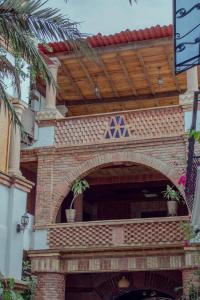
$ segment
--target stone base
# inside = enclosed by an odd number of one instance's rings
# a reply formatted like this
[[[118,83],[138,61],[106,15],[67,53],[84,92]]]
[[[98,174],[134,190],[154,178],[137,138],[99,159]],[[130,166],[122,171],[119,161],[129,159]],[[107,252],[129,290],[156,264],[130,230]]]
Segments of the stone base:
[[[41,120],[46,120],[59,119],[63,118],[63,115],[55,108],[45,108],[43,109],[37,113],[36,119],[40,121]]]
[[[21,171],[20,170],[12,169],[8,169],[8,174],[11,176],[16,176],[22,178],[20,177],[24,178],[22,175]]]

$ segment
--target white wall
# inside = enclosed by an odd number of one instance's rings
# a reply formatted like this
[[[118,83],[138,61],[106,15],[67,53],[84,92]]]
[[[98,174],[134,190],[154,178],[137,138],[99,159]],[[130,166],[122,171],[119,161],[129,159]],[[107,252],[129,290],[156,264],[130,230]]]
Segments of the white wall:
[[[184,115],[185,119],[185,131],[189,131],[191,127],[192,119],[192,111],[187,111],[187,113],[186,111]],[[199,130],[200,130],[200,111],[198,111],[197,114],[197,118],[196,129]]]
[[[9,192],[9,188],[0,185],[0,273],[5,274],[6,272],[6,263],[5,259],[6,253],[6,245],[8,233],[7,232],[7,222],[8,210]]]
[[[36,141],[33,145],[29,146],[25,145],[23,145],[23,149],[26,148],[33,148],[49,146],[53,146],[55,142],[55,128],[54,126],[42,127],[38,127],[36,123],[35,132],[35,137],[34,137]]]
[[[23,232],[17,233],[16,228],[17,224],[20,223],[21,217],[26,211],[26,205],[27,193],[13,187],[9,188],[2,185],[0,185],[0,272],[6,277],[12,277],[16,279],[21,279],[21,275],[23,252]]]

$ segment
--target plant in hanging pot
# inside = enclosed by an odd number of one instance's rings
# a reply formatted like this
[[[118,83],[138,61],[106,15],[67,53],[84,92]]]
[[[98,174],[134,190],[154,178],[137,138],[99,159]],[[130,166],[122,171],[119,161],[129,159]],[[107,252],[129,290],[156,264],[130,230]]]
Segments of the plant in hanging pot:
[[[177,214],[178,203],[180,202],[180,194],[179,192],[175,190],[173,186],[167,185],[166,190],[165,190],[162,192],[165,199],[167,199],[167,203],[168,213],[169,216],[176,216]]]
[[[79,195],[83,194],[83,193],[89,186],[88,182],[84,179],[76,179],[73,184],[71,188],[71,190],[73,193],[73,198],[70,205],[69,209],[67,209],[65,210],[66,216],[68,222],[73,222],[75,221],[76,211],[73,207],[74,203],[76,199]]]

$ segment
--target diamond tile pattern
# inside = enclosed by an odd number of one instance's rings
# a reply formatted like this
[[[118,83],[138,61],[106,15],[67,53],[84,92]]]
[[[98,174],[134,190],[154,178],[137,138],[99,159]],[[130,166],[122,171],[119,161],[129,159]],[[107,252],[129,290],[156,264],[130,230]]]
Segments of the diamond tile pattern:
[[[76,247],[85,248],[83,247],[107,246],[111,245],[112,241],[112,227],[111,227],[107,225],[101,225],[89,226],[91,225],[85,226],[73,226],[73,225],[70,227],[65,227],[51,228],[49,231],[49,244],[50,248],[59,247],[66,247],[64,248]]]
[[[184,239],[183,232],[180,225],[187,220],[164,220],[166,219],[158,221],[144,221],[143,223],[133,220],[133,223],[127,222],[117,223],[118,229],[120,226],[120,241],[122,236],[124,236],[124,240],[120,244],[126,246],[142,246],[181,244]],[[89,223],[86,225],[78,225],[74,224],[68,225],[60,224],[60,226],[53,227],[49,229],[49,234],[48,236],[50,248],[77,248],[108,247],[113,245],[113,232],[115,231],[116,225],[105,223],[102,220],[102,224],[93,224]]]
[[[125,225],[124,231],[125,235],[125,244],[130,245],[146,245],[150,244],[157,245],[162,244],[160,245],[167,244],[176,244],[184,240],[183,232],[181,229],[181,225],[179,221],[172,221],[170,222],[163,222],[147,223],[133,224],[135,225],[129,224]]]
[[[119,115],[113,114],[98,115],[81,117],[68,118],[64,120],[58,120],[57,123],[55,135],[55,141],[57,146],[67,146],[87,144],[96,144],[109,141],[110,140],[107,134],[109,130],[114,129],[112,134],[118,141],[126,139],[133,140],[149,139],[154,138],[176,136],[182,135],[184,132],[184,118],[182,108],[177,106],[175,107],[169,107],[153,109],[126,112]],[[117,133],[122,128],[128,129],[127,132],[131,134],[125,134],[125,132],[117,134],[117,139],[115,132],[116,125],[113,121],[117,116],[120,123]],[[125,127],[121,126],[124,121]]]

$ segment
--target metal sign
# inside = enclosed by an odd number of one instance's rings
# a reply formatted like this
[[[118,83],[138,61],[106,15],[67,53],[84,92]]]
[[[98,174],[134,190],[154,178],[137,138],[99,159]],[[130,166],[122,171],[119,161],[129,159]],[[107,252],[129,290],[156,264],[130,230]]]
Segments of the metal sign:
[[[200,64],[200,0],[174,0],[174,41],[175,73],[177,74],[182,72],[195,66]]]

